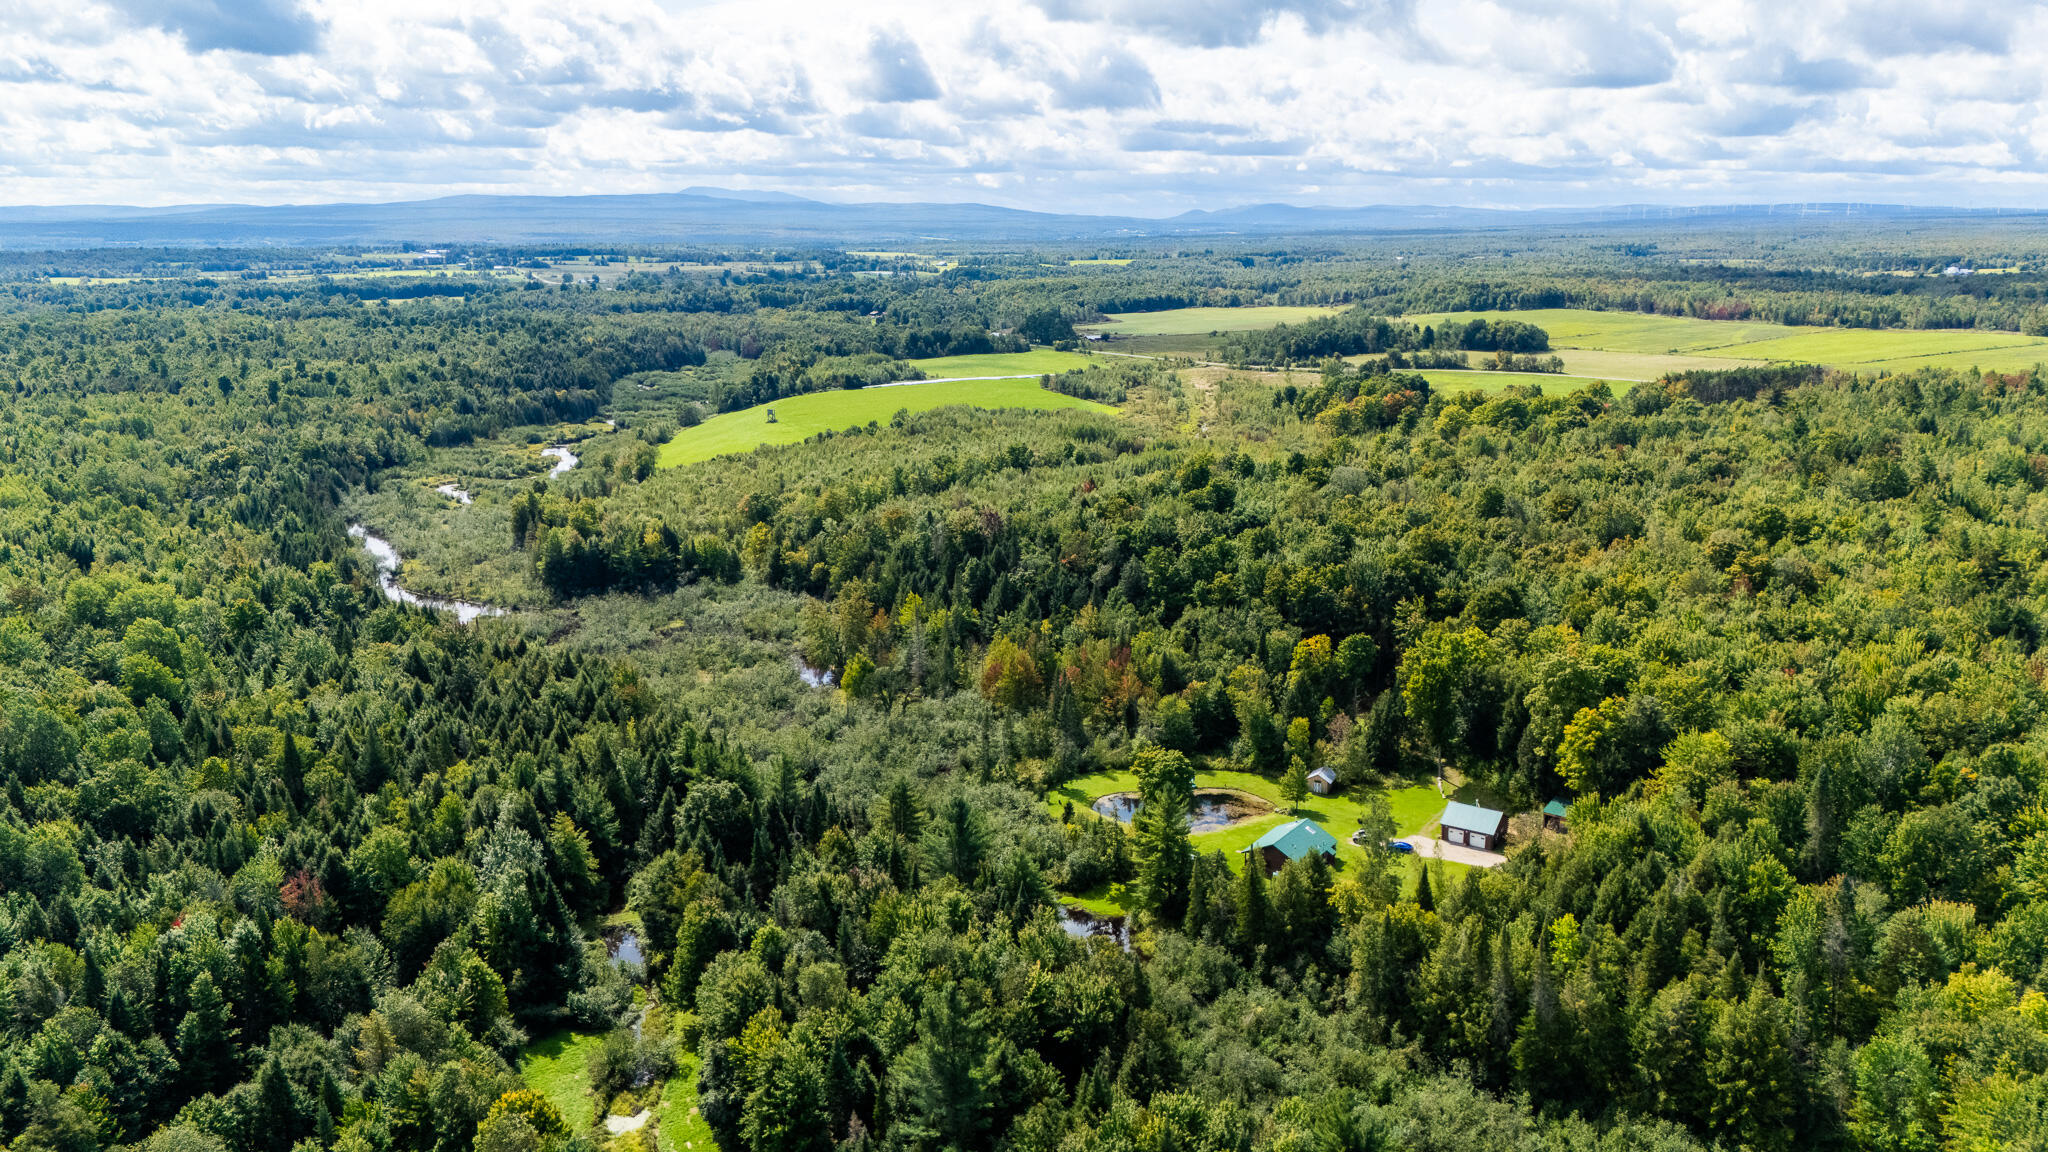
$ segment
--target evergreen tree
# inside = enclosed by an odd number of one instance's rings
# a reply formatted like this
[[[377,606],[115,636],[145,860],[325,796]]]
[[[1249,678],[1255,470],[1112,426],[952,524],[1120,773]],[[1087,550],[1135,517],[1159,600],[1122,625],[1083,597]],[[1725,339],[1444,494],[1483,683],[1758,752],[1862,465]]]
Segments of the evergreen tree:
[[[196,1094],[220,1091],[238,1079],[229,1009],[210,973],[201,972],[192,984],[189,994],[189,1009],[178,1026],[176,1036],[180,1070],[189,1090]]]
[[[1140,907],[1167,924],[1179,924],[1186,910],[1187,890],[1193,855],[1188,832],[1188,817],[1192,803],[1193,769],[1183,754],[1142,743],[1134,754],[1132,769],[1139,781],[1139,808],[1132,821],[1136,895]]]

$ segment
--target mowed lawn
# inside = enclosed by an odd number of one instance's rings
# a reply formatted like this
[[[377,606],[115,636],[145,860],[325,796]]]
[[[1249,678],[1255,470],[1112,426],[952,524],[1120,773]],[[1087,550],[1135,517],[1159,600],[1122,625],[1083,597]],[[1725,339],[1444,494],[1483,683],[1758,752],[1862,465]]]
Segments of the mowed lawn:
[[[1297,324],[1306,320],[1339,312],[1343,308],[1311,306],[1264,306],[1260,307],[1199,307],[1140,313],[1111,314],[1109,322],[1076,326],[1082,330],[1117,336],[1199,335],[1215,332],[1262,330],[1282,323]]]
[[[1114,408],[1041,389],[1036,377],[1020,379],[941,382],[810,393],[720,415],[678,433],[660,450],[659,467],[672,467],[751,450],[758,446],[796,443],[823,431],[839,431],[873,422],[887,422],[898,410],[921,412],[950,405],[1037,410],[1083,408],[1112,413]],[[767,410],[774,409],[776,422],[768,423]]]
[[[1363,862],[1365,851],[1349,841],[1367,810],[1372,790],[1360,788],[1343,789],[1335,796],[1308,795],[1291,815],[1280,795],[1278,782],[1258,774],[1227,770],[1197,771],[1195,790],[1225,789],[1248,793],[1265,801],[1275,809],[1272,814],[1249,819],[1217,831],[1195,834],[1190,840],[1199,853],[1222,851],[1234,870],[1242,871],[1242,852],[1273,827],[1304,817],[1314,820],[1339,841],[1339,861]],[[1063,816],[1066,804],[1073,803],[1077,818],[1106,819],[1090,807],[1095,799],[1116,792],[1136,792],[1139,784],[1133,772],[1099,772],[1074,778],[1047,794],[1047,809],[1057,820]],[[1386,794],[1397,835],[1432,834],[1446,802],[1431,783],[1392,789]],[[1119,914],[1124,910],[1103,891],[1071,895],[1069,901],[1097,914]],[[1446,874],[1465,870],[1468,866],[1445,860]]]
[[[1915,330],[1795,327],[1755,321],[1723,321],[1633,313],[1566,309],[1544,309],[1527,311],[1418,314],[1407,318],[1417,324],[1440,325],[1479,319],[1516,319],[1544,328],[1570,373],[1590,375],[1612,373],[1611,379],[1652,379],[1667,372],[1774,362],[1815,363],[1861,372],[1900,371],[1929,366],[2018,372],[2048,360],[2048,338],[1990,330]]]

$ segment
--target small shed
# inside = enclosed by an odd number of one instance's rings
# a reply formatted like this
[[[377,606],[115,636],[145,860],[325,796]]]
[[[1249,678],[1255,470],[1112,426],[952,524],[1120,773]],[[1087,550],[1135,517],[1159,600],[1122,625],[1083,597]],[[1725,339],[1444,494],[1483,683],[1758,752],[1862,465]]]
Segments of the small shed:
[[[1307,786],[1313,794],[1327,796],[1335,791],[1337,780],[1335,772],[1327,765],[1322,765],[1307,774]]]
[[[1315,851],[1334,858],[1337,847],[1335,839],[1311,819],[1303,818],[1274,827],[1261,837],[1246,851],[1263,860],[1269,873],[1277,871],[1288,861],[1302,858]]]
[[[1445,842],[1488,851],[1500,851],[1505,840],[1506,817],[1503,812],[1457,802],[1450,802],[1440,819],[1440,836]]]
[[[1568,806],[1561,798],[1553,798],[1544,805],[1542,811],[1544,827],[1548,830],[1564,833],[1567,829]]]

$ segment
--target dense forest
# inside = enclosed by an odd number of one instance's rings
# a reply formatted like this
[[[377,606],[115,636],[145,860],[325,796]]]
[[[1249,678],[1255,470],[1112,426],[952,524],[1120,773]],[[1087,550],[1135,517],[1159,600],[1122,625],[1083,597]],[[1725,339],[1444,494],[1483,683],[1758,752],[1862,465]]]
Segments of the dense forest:
[[[1500,277],[1310,251],[1176,256],[1129,278],[989,254],[940,273],[880,277],[818,252],[738,270],[635,272],[606,286],[499,277],[242,279],[258,256],[116,284],[0,284],[0,1137],[20,1151],[673,1152],[686,1114],[727,1152],[859,1150],[1956,1149],[2041,1148],[2048,1122],[2048,377],[1923,371],[1872,379],[1803,368],[1691,373],[1627,388],[1440,390],[1392,353],[1545,350],[1542,329],[1512,322],[1419,331],[1386,315],[1539,301],[1678,311],[1713,297],[1818,323],[2031,323],[2031,275],[1979,295],[1872,288],[1854,248],[1805,272],[1636,273],[1595,251]],[[1329,321],[1233,338],[1244,363],[1317,362],[1291,377],[1140,361],[1047,380],[1118,412],[944,409],[668,470],[655,446],[711,412],[903,376],[920,356],[1019,349],[1105,311],[1224,301],[1360,303]],[[1194,846],[1184,820],[1199,773],[1233,769],[1284,782],[1326,765],[1349,795],[1447,779],[1521,811],[1563,798],[1570,831],[1524,838],[1498,867],[1450,871],[1395,854],[1384,812],[1366,821],[1364,856],[1265,869]],[[393,601],[348,527],[367,508],[403,515],[448,475],[472,486],[414,583],[526,609],[476,620]],[[537,1088],[535,1055],[563,1031],[592,1038],[584,1116]],[[1065,781],[1127,770],[1144,802],[1129,826],[1046,802]],[[1130,914],[1121,934],[1075,932],[1066,903],[1114,891]],[[583,436],[579,466],[554,475],[537,446]],[[661,1123],[612,1132],[597,1120],[660,1106]],[[94,254],[91,271],[175,254]]]

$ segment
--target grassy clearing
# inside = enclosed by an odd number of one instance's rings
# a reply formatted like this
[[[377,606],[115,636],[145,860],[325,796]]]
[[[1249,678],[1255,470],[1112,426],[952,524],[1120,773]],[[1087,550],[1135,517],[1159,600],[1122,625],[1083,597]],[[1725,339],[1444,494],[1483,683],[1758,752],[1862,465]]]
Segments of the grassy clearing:
[[[1111,314],[1108,322],[1082,326],[1086,330],[1118,336],[1202,335],[1212,332],[1261,330],[1283,323],[1293,324],[1344,310],[1336,307],[1297,306],[1236,307],[1211,307],[1186,308],[1144,313]]]
[[[1191,842],[1202,852],[1221,850],[1237,864],[1236,854],[1273,827],[1301,817],[1313,819],[1339,840],[1340,859],[1363,859],[1363,851],[1348,842],[1366,811],[1370,789],[1347,789],[1334,796],[1307,796],[1296,811],[1289,815],[1277,782],[1261,775],[1239,771],[1213,770],[1196,773],[1195,789],[1227,789],[1254,795],[1275,808],[1273,814],[1240,822],[1226,829],[1194,835]],[[1090,806],[1095,799],[1114,792],[1136,791],[1139,785],[1133,772],[1099,772],[1072,779],[1047,795],[1048,810],[1057,818],[1063,816],[1066,803],[1072,802],[1077,814],[1095,814]],[[1398,834],[1405,836],[1430,831],[1445,802],[1432,784],[1418,784],[1386,792]]]
[[[655,1117],[658,1128],[657,1142],[660,1152],[718,1152],[712,1131],[698,1109],[698,1060],[695,1055],[684,1056],[679,1072],[665,1084]]]
[[[1126,266],[1132,263],[1132,258],[1095,258],[1093,259],[1071,259],[1067,262],[1069,266]]]
[[[812,393],[721,415],[680,432],[661,449],[659,467],[669,467],[693,463],[728,454],[747,452],[761,445],[797,443],[820,432],[835,431],[888,420],[899,410],[918,412],[958,404],[987,408],[1017,408],[1039,410],[1086,408],[1112,413],[1115,409],[1041,389],[1036,378],[947,382]],[[776,423],[767,423],[767,409],[775,410]]]
[[[1056,351],[1048,348],[1035,348],[1027,352],[962,355],[908,361],[931,379],[971,376],[1036,375],[1051,374],[1080,369],[1098,361],[1082,353]]]
[[[1793,327],[1753,321],[1729,321],[1567,309],[1414,315],[1408,318],[1416,323],[1441,325],[1479,318],[1521,320],[1545,328],[1569,372],[1615,379],[1653,379],[1668,372],[1775,362],[1817,363],[1859,372],[1904,371],[1920,367],[1975,368],[1990,371],[2023,371],[2048,360],[2048,338],[1988,330],[1893,330]]]
[[[581,1131],[592,1127],[595,1122],[588,1070],[589,1056],[604,1043],[602,1034],[564,1029],[531,1043],[520,1054],[518,1071],[526,1085],[553,1102],[573,1131]]]

